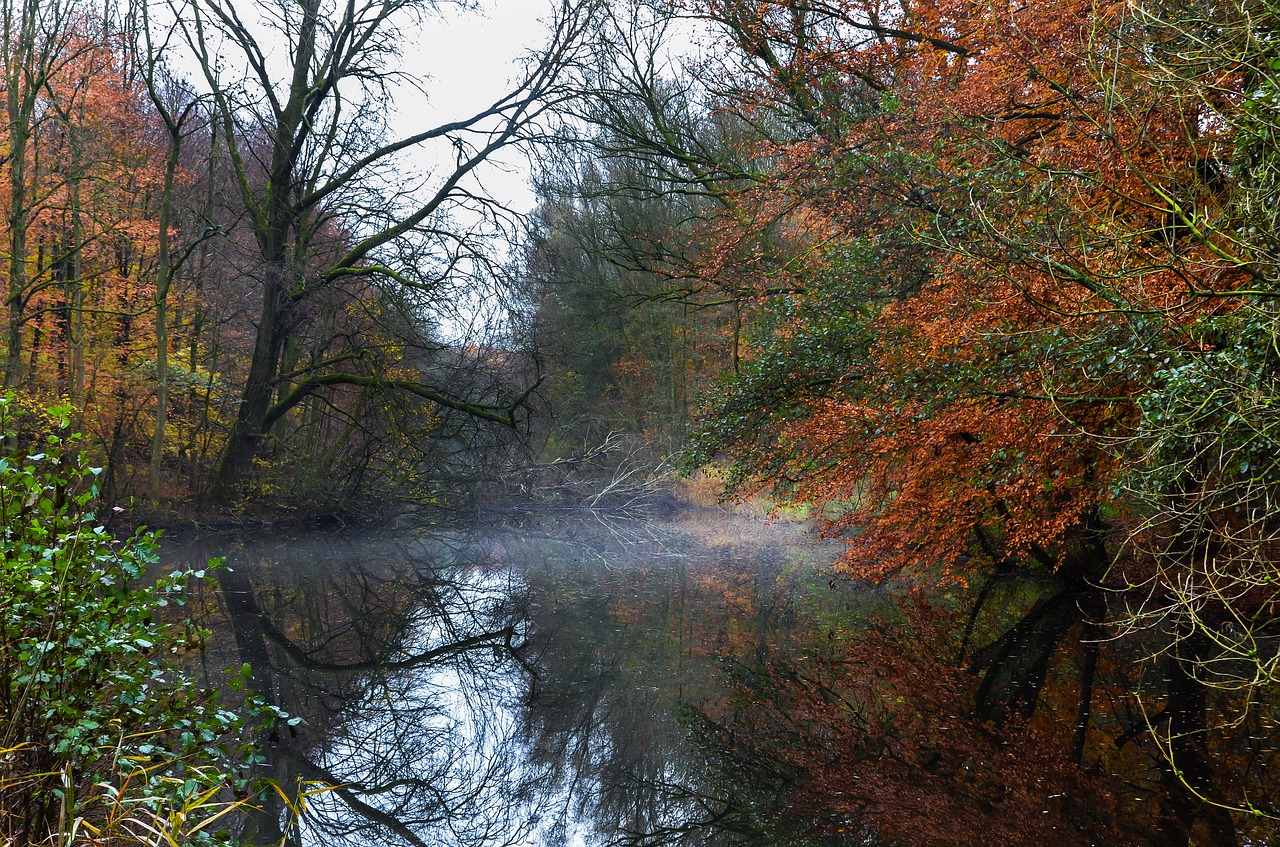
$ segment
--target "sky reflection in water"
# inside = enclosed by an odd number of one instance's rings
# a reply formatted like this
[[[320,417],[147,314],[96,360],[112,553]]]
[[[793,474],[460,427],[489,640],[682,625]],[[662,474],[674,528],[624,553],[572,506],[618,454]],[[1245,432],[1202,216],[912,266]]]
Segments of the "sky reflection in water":
[[[689,793],[706,769],[688,738],[687,708],[712,708],[725,694],[717,657],[748,656],[786,643],[786,631],[808,620],[803,606],[816,601],[795,590],[796,583],[827,585],[818,573],[834,553],[797,526],[715,514],[658,524],[563,518],[365,533],[244,534],[169,545],[170,560],[197,561],[215,554],[228,557],[215,585],[198,590],[194,608],[214,634],[203,657],[209,684],[221,683],[215,669],[253,666],[253,688],[306,723],[297,733],[276,729],[269,739],[269,774],[285,786],[309,779],[339,787],[312,796],[300,843],[505,845],[602,844],[627,835],[676,832],[707,811],[707,797]],[[244,833],[262,841],[279,840],[287,809],[269,802]]]

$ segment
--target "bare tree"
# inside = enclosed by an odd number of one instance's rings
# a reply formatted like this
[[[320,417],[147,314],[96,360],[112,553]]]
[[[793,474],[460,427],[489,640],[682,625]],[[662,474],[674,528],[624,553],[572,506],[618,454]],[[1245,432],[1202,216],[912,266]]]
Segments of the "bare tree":
[[[170,71],[161,58],[177,32],[176,26],[160,32],[154,31],[150,8],[146,2],[138,2],[133,10],[133,31],[138,41],[131,54],[140,60],[138,70],[150,100],[164,127],[167,146],[158,210],[158,232],[154,298],[156,338],[156,407],[151,446],[148,480],[150,498],[159,501],[162,462],[165,446],[169,401],[169,329],[168,304],[170,291],[182,267],[204,240],[218,231],[210,224],[201,232],[184,232],[179,243],[173,244],[173,226],[178,197],[179,168],[185,142],[196,132],[208,133],[207,111],[201,98]]]
[[[211,486],[211,499],[225,501],[250,468],[265,433],[289,411],[317,392],[344,385],[407,391],[440,407],[512,427],[522,396],[457,396],[415,373],[395,373],[357,351],[287,369],[287,344],[307,319],[306,305],[324,290],[346,283],[432,294],[454,275],[489,265],[473,231],[450,220],[451,210],[494,219],[502,207],[474,190],[469,177],[496,152],[537,138],[540,118],[562,98],[561,76],[574,59],[591,12],[587,3],[565,0],[553,18],[548,44],[528,60],[522,76],[506,94],[470,115],[405,137],[393,138],[385,121],[393,86],[415,86],[416,78],[394,68],[398,45],[411,29],[422,26],[442,6],[431,0],[366,0],[332,4],[316,0],[282,0],[260,5],[221,0],[169,0],[170,6],[202,68],[256,246],[254,284],[260,292],[252,356],[236,418]],[[434,178],[396,170],[397,155],[433,144],[452,150],[452,161]],[[244,67],[244,74],[228,79],[227,69]],[[260,11],[257,21],[245,17],[250,7]]]

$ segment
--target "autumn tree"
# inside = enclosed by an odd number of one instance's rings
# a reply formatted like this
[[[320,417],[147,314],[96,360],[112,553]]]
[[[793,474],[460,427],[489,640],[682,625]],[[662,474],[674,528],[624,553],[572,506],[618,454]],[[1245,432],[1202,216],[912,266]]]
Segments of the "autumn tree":
[[[15,284],[10,325],[20,349],[16,359],[24,389],[36,394],[65,394],[82,409],[86,438],[110,463],[102,488],[109,498],[120,492],[116,482],[128,479],[125,457],[149,388],[135,369],[150,335],[148,277],[155,234],[149,198],[162,170],[145,93],[135,78],[116,19],[68,7],[61,31],[52,29],[54,18],[37,27],[50,41],[41,48],[53,52],[30,105],[37,117],[26,137],[26,163],[16,161],[21,151],[14,149],[13,168],[23,171],[22,212],[9,229],[12,259],[23,266],[9,281]]]
[[[14,386],[22,377],[22,344],[27,305],[32,293],[27,271],[29,261],[27,236],[38,194],[32,190],[28,170],[31,153],[31,137],[38,124],[38,108],[46,84],[58,65],[67,59],[66,40],[72,25],[73,4],[59,2],[42,4],[29,0],[6,2],[0,12],[3,16],[0,48],[5,80],[5,110],[7,145],[7,222],[8,247],[6,304],[7,318],[5,386]]]
[[[192,182],[180,169],[185,145],[198,134],[203,138],[210,138],[210,126],[202,101],[162,63],[162,56],[170,41],[177,36],[176,28],[156,33],[149,4],[138,4],[133,17],[138,43],[131,45],[132,55],[138,58],[138,72],[152,106],[165,130],[166,150],[158,199],[154,295],[156,399],[148,471],[149,494],[154,502],[161,497],[161,480],[168,422],[170,381],[169,368],[169,305],[171,289],[184,264],[192,258],[202,241],[219,231],[210,219],[199,232],[186,232],[175,249],[175,219],[179,210],[178,192],[182,182]]]
[[[769,486],[777,495],[819,505],[830,530],[849,541],[850,574],[909,578],[921,586],[967,582],[980,586],[1013,576],[1042,580],[1037,598],[985,644],[962,655],[975,674],[975,717],[996,723],[1025,720],[1047,708],[1049,669],[1066,654],[1078,675],[1076,737],[1063,748],[1077,762],[1098,751],[1092,736],[1097,663],[1103,659],[1091,646],[1109,625],[1158,620],[1136,653],[1165,669],[1145,744],[1160,755],[1168,844],[1203,829],[1232,844],[1237,826],[1220,805],[1240,801],[1205,739],[1228,700],[1211,695],[1211,668],[1234,680],[1250,650],[1267,657],[1270,464],[1257,465],[1268,417],[1250,401],[1248,372],[1268,373],[1269,229],[1255,222],[1266,189],[1265,44],[1252,35],[1267,28],[1233,6],[1210,14],[1176,5],[1142,10],[1081,4],[994,9],[976,3],[690,3],[685,11],[710,22],[723,40],[703,71],[718,108],[761,130],[747,142],[763,176],[733,184],[725,213],[707,229],[734,261],[701,265],[696,272],[729,286],[737,273],[754,277],[764,317],[749,330],[757,351],[711,403],[697,458],[729,453],[739,491]],[[1244,682],[1266,690],[1266,660],[1244,663]],[[1208,46],[1208,19],[1234,21],[1231,38]],[[740,249],[766,239],[791,251]],[[974,615],[986,612],[991,593],[977,591]]]

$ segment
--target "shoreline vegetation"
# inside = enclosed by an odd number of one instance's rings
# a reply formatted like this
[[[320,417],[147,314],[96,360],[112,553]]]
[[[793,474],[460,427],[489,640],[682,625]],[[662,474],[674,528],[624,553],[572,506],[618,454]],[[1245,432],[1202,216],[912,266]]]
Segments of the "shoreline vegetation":
[[[679,470],[677,460],[637,446],[613,432],[598,447],[551,461],[528,460],[494,469],[482,480],[468,480],[445,496],[383,500],[371,507],[330,511],[322,507],[274,508],[267,502],[236,513],[221,508],[211,509],[195,505],[160,510],[139,504],[120,510],[119,519],[123,525],[184,534],[243,529],[365,527],[411,523],[438,514],[452,514],[460,517],[531,511],[598,512],[620,517],[660,517],[686,511],[720,510],[735,514],[801,520],[807,519],[808,509],[777,504],[762,492],[742,500],[724,498],[725,471],[712,466],[685,473]],[[445,499],[456,505],[444,506]]]
[[[0,592],[5,599],[0,636],[0,838],[4,844],[214,844],[227,840],[234,815],[254,806],[253,797],[274,793],[289,803],[302,802],[268,780],[246,777],[262,759],[262,746],[275,727],[297,721],[246,690],[251,668],[225,669],[227,681],[218,691],[197,685],[187,676],[183,654],[200,650],[205,634],[183,618],[188,581],[212,580],[220,562],[158,574],[158,527],[110,532],[99,518],[101,467],[87,465],[72,406],[55,406],[32,413],[10,394],[0,397]],[[551,496],[524,496],[496,504],[488,511],[597,510],[633,518],[695,505],[678,497],[670,479],[632,463],[605,476],[574,477],[580,463],[553,463],[556,485],[543,490]],[[188,518],[183,527],[208,532],[266,527],[315,529],[347,524],[341,516],[293,516],[213,527]],[[415,522],[422,512],[377,516],[377,523]],[[530,467],[521,476],[547,482],[547,467]]]
[[[308,796],[329,790],[321,781],[285,787],[257,774],[269,736],[299,721],[250,691],[255,676],[250,666],[223,669],[224,683],[212,689],[190,678],[185,654],[201,651],[207,632],[194,629],[184,610],[190,580],[213,581],[220,562],[159,573],[157,532],[143,528],[124,535],[110,533],[97,517],[99,468],[85,464],[71,406],[50,407],[34,418],[8,396],[0,398],[0,594],[7,598],[0,638],[0,734],[0,837],[5,844],[114,845],[230,843],[245,816],[263,804],[285,814],[279,838],[286,839]],[[669,516],[678,511],[720,510],[705,480],[679,483],[631,463],[604,476],[575,477],[577,463],[555,463],[551,497],[526,496],[497,505],[486,514],[596,512],[624,520]],[[303,530],[343,524],[340,518],[310,518],[258,525]],[[532,467],[524,477],[546,482],[548,467]],[[412,521],[421,515],[402,514],[380,522]],[[201,527],[212,533],[230,527]],[[254,528],[238,521],[233,529]]]
[[[209,579],[218,563],[159,574],[156,536],[143,530],[116,538],[95,516],[101,468],[83,463],[81,437],[71,429],[74,409],[62,406],[44,410],[37,439],[10,397],[0,397],[0,596],[5,600],[0,615],[0,842],[13,845],[180,844],[221,843],[229,839],[230,814],[250,804],[249,796],[269,790],[265,782],[245,776],[258,757],[262,734],[291,719],[250,693],[224,706],[217,692],[195,684],[184,669],[182,655],[199,648],[203,634],[182,618],[188,581]]]

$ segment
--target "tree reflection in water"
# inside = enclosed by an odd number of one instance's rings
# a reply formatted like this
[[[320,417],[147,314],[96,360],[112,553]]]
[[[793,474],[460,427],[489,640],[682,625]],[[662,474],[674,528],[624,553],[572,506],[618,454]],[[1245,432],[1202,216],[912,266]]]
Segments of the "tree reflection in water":
[[[195,601],[213,632],[203,658],[208,669],[252,666],[251,687],[274,705],[306,720],[301,727],[270,730],[263,773],[287,788],[309,779],[335,787],[312,798],[302,827],[292,827],[280,796],[265,791],[240,835],[257,843],[530,845],[635,839],[643,843],[731,838],[747,800],[714,778],[690,739],[681,704],[708,707],[725,698],[717,656],[762,656],[787,641],[783,633],[806,614],[803,598],[777,588],[778,573],[819,567],[829,559],[799,529],[729,521],[662,527],[548,520],[530,524],[374,533],[252,534],[169,548],[173,560],[225,555],[228,565]],[[210,672],[212,686],[226,682]]]
[[[593,535],[567,528],[538,540],[527,534],[516,556],[523,561],[529,596],[529,650],[541,672],[526,702],[524,717],[531,758],[561,789],[574,819],[592,824],[587,843],[643,845],[769,843],[768,819],[776,804],[758,776],[749,785],[726,775],[698,740],[700,714],[720,711],[729,703],[731,681],[724,672],[727,664],[758,662],[793,647],[795,634],[841,616],[863,615],[872,599],[864,588],[838,584],[833,592],[824,571],[833,554],[795,526],[760,524],[720,517],[655,529]]]
[[[230,553],[229,565],[197,600],[215,633],[204,658],[209,668],[252,666],[252,687],[306,725],[268,731],[265,773],[287,788],[312,779],[334,787],[316,798],[301,827],[293,827],[278,795],[264,793],[241,835],[261,843],[458,845],[464,847],[804,845],[1049,843],[1167,845],[1261,843],[1218,809],[1182,801],[1186,792],[1148,736],[1194,719],[1214,732],[1169,736],[1231,779],[1221,782],[1267,811],[1276,809],[1275,701],[1256,699],[1244,713],[1226,692],[1208,696],[1158,663],[1135,664],[1132,647],[1099,639],[1087,616],[1094,594],[1049,575],[908,598],[831,579],[831,553],[794,527],[720,518],[657,526],[530,518],[525,524],[374,534],[318,534],[214,539],[205,549]],[[1082,620],[1086,638],[1075,653],[1058,647]],[[196,560],[207,554],[194,547],[171,555]],[[1075,663],[1091,682],[1082,697]],[[1275,831],[1264,818],[1250,832]]]
[[[265,774],[287,789],[305,779],[334,787],[313,797],[303,827],[286,832],[287,808],[278,794],[264,791],[257,799],[262,809],[248,820],[240,837],[259,843],[302,843],[513,844],[525,842],[538,815],[532,776],[514,756],[510,704],[524,676],[514,652],[519,622],[507,573],[468,532],[411,532],[393,534],[307,534],[294,537],[255,535],[216,539],[170,551],[170,557],[195,559],[212,552],[227,556],[227,567],[197,601],[214,633],[204,657],[206,668],[252,666],[250,686],[271,704],[306,720],[298,729],[277,727],[268,733]]]

